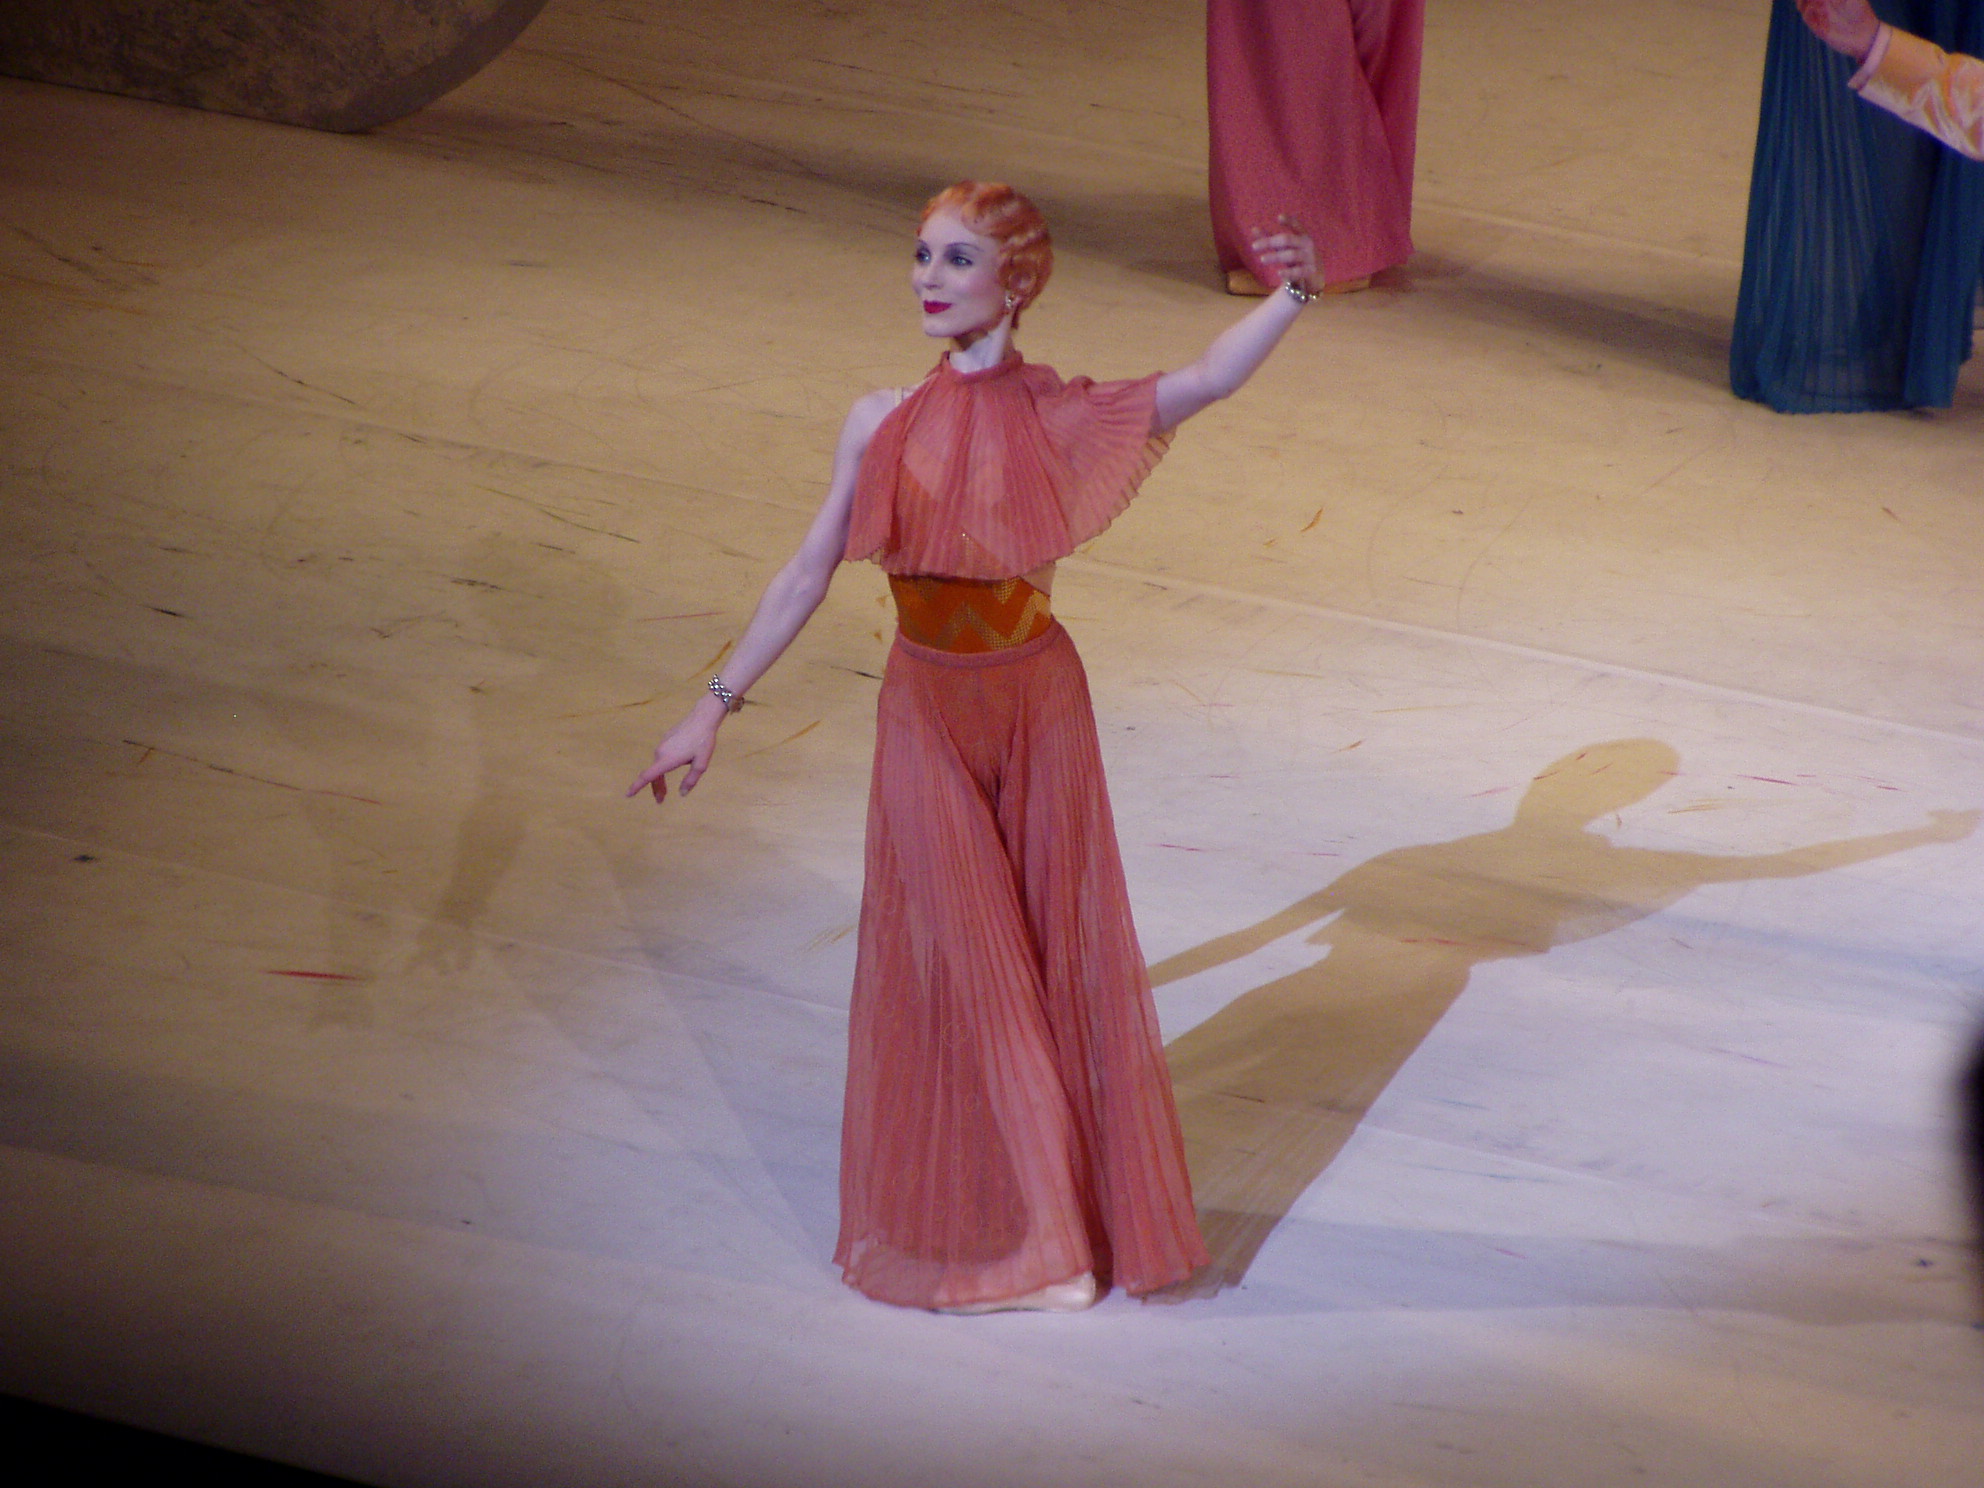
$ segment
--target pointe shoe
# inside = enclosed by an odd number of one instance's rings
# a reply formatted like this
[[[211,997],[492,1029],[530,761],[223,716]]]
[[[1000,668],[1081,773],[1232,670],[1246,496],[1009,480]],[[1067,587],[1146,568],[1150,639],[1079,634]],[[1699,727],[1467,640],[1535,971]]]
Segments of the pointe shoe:
[[[1372,279],[1369,274],[1355,278],[1325,283],[1321,292],[1326,295],[1336,295],[1352,293],[1364,290],[1370,286]]]
[[[1049,1285],[1031,1293],[1008,1299],[940,1307],[932,1310],[947,1315],[980,1315],[1013,1310],[1070,1313],[1091,1308],[1097,1299],[1097,1286],[1093,1273],[1084,1273],[1068,1281]]]

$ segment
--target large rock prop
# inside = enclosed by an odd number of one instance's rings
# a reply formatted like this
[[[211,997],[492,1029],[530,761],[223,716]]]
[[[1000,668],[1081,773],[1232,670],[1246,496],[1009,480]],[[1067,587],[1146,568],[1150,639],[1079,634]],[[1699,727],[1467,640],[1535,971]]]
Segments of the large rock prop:
[[[543,7],[545,0],[0,0],[0,74],[336,131],[360,131],[412,113],[470,78],[514,40]]]

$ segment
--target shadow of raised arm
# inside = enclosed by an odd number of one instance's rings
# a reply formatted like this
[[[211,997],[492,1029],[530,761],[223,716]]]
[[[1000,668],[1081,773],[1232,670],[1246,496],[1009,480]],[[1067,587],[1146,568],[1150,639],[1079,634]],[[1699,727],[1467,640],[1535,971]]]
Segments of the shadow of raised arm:
[[[1333,915],[1345,907],[1333,884],[1252,925],[1182,951],[1149,966],[1151,985],[1155,987],[1240,959],[1288,934]]]
[[[1808,845],[1770,854],[1743,856],[1690,854],[1701,883],[1800,876],[1826,872],[1933,843],[1962,841],[1973,833],[1984,813],[1974,810],[1932,810],[1925,826]]]

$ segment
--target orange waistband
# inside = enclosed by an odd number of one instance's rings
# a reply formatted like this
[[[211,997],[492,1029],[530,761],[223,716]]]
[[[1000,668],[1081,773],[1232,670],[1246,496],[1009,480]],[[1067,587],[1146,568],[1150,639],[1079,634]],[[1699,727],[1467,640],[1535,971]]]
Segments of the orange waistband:
[[[1043,634],[1053,623],[1049,596],[1023,578],[972,580],[939,577],[890,575],[901,633],[912,641],[935,650],[963,655],[1005,650],[1025,644]]]

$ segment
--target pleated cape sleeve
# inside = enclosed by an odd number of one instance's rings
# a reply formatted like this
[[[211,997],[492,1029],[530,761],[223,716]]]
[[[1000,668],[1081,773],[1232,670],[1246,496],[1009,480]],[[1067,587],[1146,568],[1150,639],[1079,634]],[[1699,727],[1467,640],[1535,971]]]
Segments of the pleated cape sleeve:
[[[844,557],[873,560],[887,572],[996,580],[1021,575],[1064,556],[1102,532],[1131,499],[1169,445],[1170,433],[1153,434],[1156,375],[1133,381],[1098,383],[1084,377],[1065,382],[1050,368],[1024,362],[1016,353],[998,366],[971,374],[953,371],[947,358],[877,427],[860,466]]]

